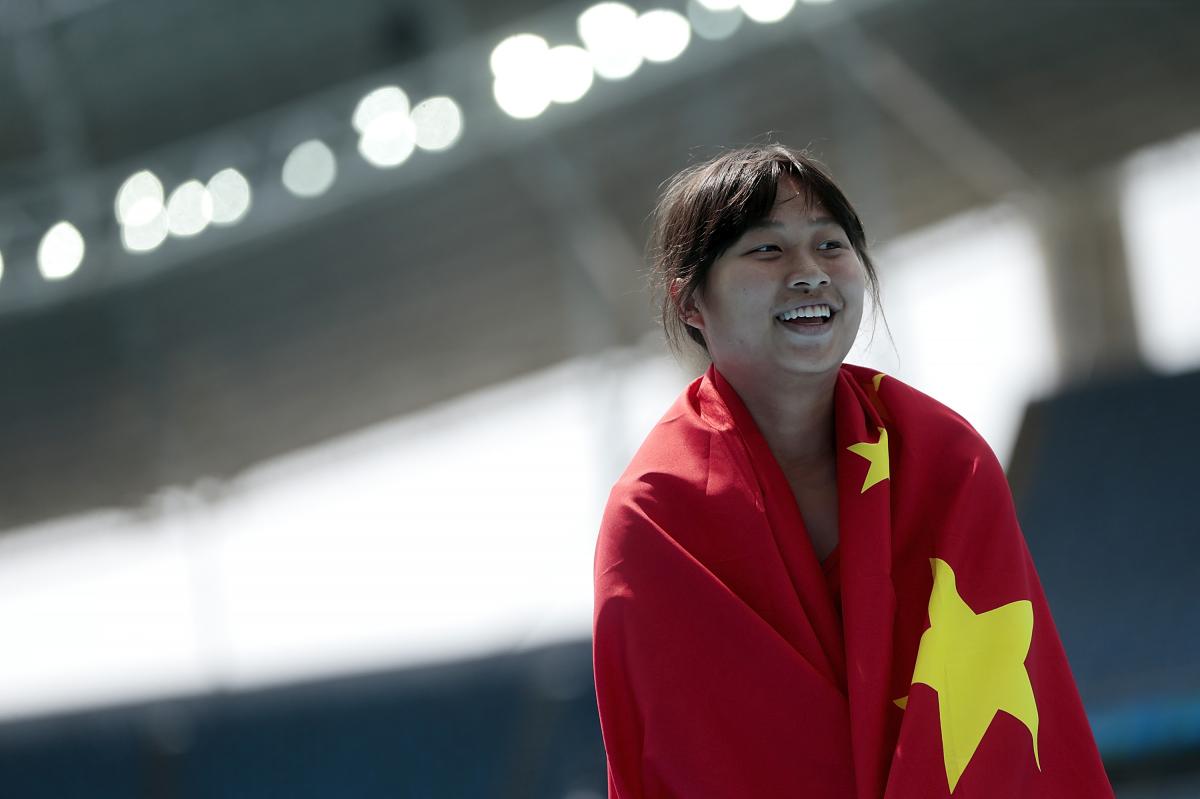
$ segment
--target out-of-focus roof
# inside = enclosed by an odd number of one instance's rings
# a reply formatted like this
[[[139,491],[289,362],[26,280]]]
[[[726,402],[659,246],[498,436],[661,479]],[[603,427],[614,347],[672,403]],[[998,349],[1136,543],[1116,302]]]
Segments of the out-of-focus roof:
[[[859,206],[873,240],[884,240],[961,210],[1110,164],[1138,148],[1200,128],[1200,48],[1194,47],[1200,5],[1183,2],[957,2],[953,0],[842,0],[831,6],[798,6],[793,15],[837,12],[830,24],[759,29],[751,23],[725,43],[695,42],[683,59],[598,88],[578,104],[523,123],[502,116],[491,101],[486,48],[533,20],[563,41],[579,7],[483,2],[409,4],[362,1],[265,3],[81,0],[46,18],[31,4],[5,4],[0,27],[0,247],[6,262],[0,289],[0,528],[100,504],[135,502],[159,485],[234,474],[252,463],[577,354],[634,341],[653,327],[653,310],[642,288],[640,252],[659,182],[715,147],[771,137],[811,148],[828,163]],[[70,189],[79,175],[127,175],[144,152],[204,150],[207,132],[256,114],[245,145],[271,151],[272,114],[323,91],[335,122],[347,113],[361,88],[391,68],[407,70],[420,94],[449,93],[460,99],[467,119],[462,148],[399,167],[393,186],[377,178],[371,190],[311,204],[290,223],[258,228],[142,261],[112,246],[111,195]],[[5,302],[6,289],[30,288],[30,237],[61,217],[64,198],[109,223],[109,245],[92,249],[67,298],[20,304]]]

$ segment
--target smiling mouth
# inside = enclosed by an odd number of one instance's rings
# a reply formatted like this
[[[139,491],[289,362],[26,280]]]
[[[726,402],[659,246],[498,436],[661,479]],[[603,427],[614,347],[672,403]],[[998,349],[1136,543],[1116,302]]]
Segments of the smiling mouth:
[[[776,321],[788,328],[801,332],[820,332],[830,326],[837,311],[830,306],[820,305],[786,312],[775,317]]]

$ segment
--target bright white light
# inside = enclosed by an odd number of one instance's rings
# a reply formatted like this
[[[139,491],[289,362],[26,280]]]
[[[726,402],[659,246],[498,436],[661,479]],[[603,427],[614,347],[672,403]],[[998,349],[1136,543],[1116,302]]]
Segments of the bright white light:
[[[740,0],[739,4],[746,16],[758,23],[772,23],[783,19],[793,8],[796,0]]]
[[[729,9],[712,9],[697,0],[688,0],[687,7],[688,18],[695,33],[702,38],[714,41],[723,40],[733,34],[740,26],[744,17],[743,13],[737,7],[736,0],[731,1]]]
[[[549,48],[544,38],[531,34],[521,34],[504,39],[492,52],[490,65],[495,76],[493,91],[497,104],[509,115],[518,119],[531,119],[541,114],[548,106],[551,100],[549,82]]]
[[[251,201],[251,192],[249,183],[239,171],[233,168],[228,168],[220,171],[211,177],[206,187],[212,203],[212,223],[223,225],[233,224],[240,220],[249,209]]]
[[[84,241],[79,231],[70,222],[60,221],[50,228],[40,242],[37,254],[39,269],[44,278],[48,280],[57,280],[65,278],[74,273],[82,262],[85,250]]]
[[[738,0],[697,0],[697,4],[707,10],[714,11],[728,11],[738,8],[739,3]]]
[[[193,692],[207,687],[208,664],[196,627],[197,612],[204,612],[202,593],[196,590],[189,542],[179,539],[177,518],[137,518],[130,512],[99,511],[21,531],[0,557],[0,640],[6,641],[0,714],[6,717],[34,716],[73,707],[107,705],[148,697]]]
[[[203,183],[197,180],[190,180],[177,187],[171,194],[167,203],[167,225],[170,233],[178,237],[186,237],[195,235],[205,229],[212,220],[213,207],[212,200]]]
[[[529,81],[524,76],[507,74],[496,78],[493,87],[493,93],[497,103],[507,114],[518,119],[530,119],[538,116],[546,109],[551,101],[549,85],[543,80]]]
[[[637,18],[638,41],[642,56],[648,61],[657,62],[668,62],[679,56],[687,48],[691,35],[691,27],[686,18],[674,11],[662,9],[648,11]]]
[[[515,74],[535,74],[540,70],[549,47],[545,39],[534,34],[525,33],[511,36],[502,41],[493,50],[488,62],[495,78]]]
[[[571,45],[563,45],[551,49],[547,55],[545,75],[551,100],[560,103],[569,103],[577,101],[589,90],[593,83],[594,75],[590,54],[582,48]]]
[[[1200,269],[1196,269],[1194,240],[1196,221],[1200,216],[1200,135],[1193,135],[1145,150],[1129,160],[1121,203],[1121,213],[1128,263],[1128,274],[1140,352],[1150,366],[1171,374],[1200,368]]]
[[[632,75],[641,64],[643,58],[638,42],[637,14],[631,7],[619,2],[602,2],[587,9],[578,18],[577,27],[580,38],[591,55],[595,73],[606,79],[618,80]]]
[[[577,361],[467,396],[409,418],[397,420],[248,471],[221,504],[209,509],[195,539],[214,549],[210,562],[219,572],[231,669],[224,672],[235,682],[363,667],[501,647],[517,636],[526,643],[586,635],[592,606],[590,571],[594,558],[595,526],[609,488],[644,435],[687,381],[664,352],[652,368],[638,368],[623,378],[599,367],[599,360]],[[492,481],[481,481],[474,503],[453,502],[445,471],[456,463],[464,480],[489,473],[504,462]],[[532,514],[515,485],[535,480],[548,496]],[[597,383],[608,392],[602,399],[594,394]],[[510,442],[519,438],[525,443],[514,450]]]
[[[411,113],[411,119],[415,127],[415,141],[417,146],[428,151],[440,151],[450,147],[459,139],[462,128],[462,113],[457,103],[451,97],[439,96],[429,98],[418,104]]]
[[[118,222],[124,225],[140,225],[152,219],[163,209],[164,191],[161,181],[150,171],[142,170],[127,178],[118,191],[115,202],[115,214]]]
[[[126,250],[134,253],[151,251],[161,245],[167,237],[168,233],[167,213],[164,209],[152,219],[142,224],[134,226],[127,225],[121,226],[121,233],[122,243]]]
[[[801,0],[802,3],[809,5],[815,5],[828,4],[833,2],[835,0]]]
[[[375,167],[386,168],[397,166],[407,160],[412,153],[416,144],[416,126],[409,114],[386,113],[375,118],[363,132],[358,144],[359,153]]]
[[[362,135],[375,120],[385,115],[394,114],[406,118],[410,111],[410,104],[407,96],[398,86],[388,85],[374,90],[362,98],[357,105],[352,118],[352,123],[355,129]]]
[[[285,161],[282,171],[282,180],[285,187],[295,195],[303,197],[315,197],[327,191],[336,178],[336,162],[332,151],[321,140],[313,139],[297,145],[291,152]]]

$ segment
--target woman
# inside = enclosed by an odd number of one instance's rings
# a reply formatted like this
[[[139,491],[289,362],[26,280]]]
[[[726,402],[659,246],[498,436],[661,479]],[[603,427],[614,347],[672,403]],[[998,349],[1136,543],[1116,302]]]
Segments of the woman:
[[[803,153],[775,145],[728,151],[673,178],[658,205],[654,240],[655,276],[663,297],[663,322],[673,343],[694,342],[712,360],[652,431],[609,497],[595,555],[594,665],[600,720],[609,762],[609,797],[854,797],[1108,797],[1112,795],[997,460],[975,430],[953,411],[890,376],[843,362],[856,338],[867,290],[878,300],[878,285],[860,221],[848,200],[820,165]]]

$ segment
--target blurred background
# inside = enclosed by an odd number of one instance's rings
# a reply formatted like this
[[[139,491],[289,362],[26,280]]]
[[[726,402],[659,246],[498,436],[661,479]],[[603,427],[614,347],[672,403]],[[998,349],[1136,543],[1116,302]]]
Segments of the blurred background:
[[[979,428],[1001,459],[1108,771],[1120,797],[1200,797],[1200,537],[1194,508],[1200,371],[1200,3],[1159,1],[683,0],[596,5],[556,0],[259,0],[8,0],[0,5],[0,795],[16,797],[604,797],[605,769],[590,668],[591,564],[606,493],[647,431],[699,369],[667,354],[645,286],[643,248],[660,182],[724,147],[775,140],[808,149],[827,164],[860,210],[879,266],[888,328],[867,321],[849,361],[879,367],[950,405]]]

